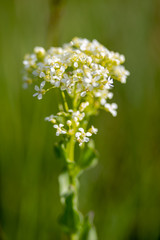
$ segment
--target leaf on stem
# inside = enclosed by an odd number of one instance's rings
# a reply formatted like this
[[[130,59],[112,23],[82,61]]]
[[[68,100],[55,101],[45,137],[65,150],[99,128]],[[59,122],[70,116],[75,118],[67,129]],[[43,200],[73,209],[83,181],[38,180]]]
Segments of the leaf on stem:
[[[81,170],[85,170],[96,166],[98,162],[98,154],[94,147],[94,145],[93,141],[90,141],[86,147],[85,148],[82,155],[81,156],[78,162],[78,164]]]
[[[63,205],[65,201],[65,197],[68,193],[69,195],[70,187],[69,175],[67,171],[63,171],[60,175],[58,179],[59,181],[59,188],[61,200],[61,201]]]
[[[66,162],[67,156],[66,158],[66,153],[64,143],[62,142],[58,142],[60,143],[55,143],[54,147],[54,151],[57,158],[57,159],[61,159],[62,161]]]
[[[62,226],[64,231],[68,233],[74,233],[78,231],[81,225],[81,223],[82,217],[80,213],[74,206],[74,193],[71,193],[65,198],[65,202],[64,211],[59,220],[59,221]]]
[[[82,229],[80,236],[80,240],[97,240],[98,238],[97,239],[97,234],[95,228],[93,224],[93,213],[90,213],[89,215],[85,217],[83,224]]]

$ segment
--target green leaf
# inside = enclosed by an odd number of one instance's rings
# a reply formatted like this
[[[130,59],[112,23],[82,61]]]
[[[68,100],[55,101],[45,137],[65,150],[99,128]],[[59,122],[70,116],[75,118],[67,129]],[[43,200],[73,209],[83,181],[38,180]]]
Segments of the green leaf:
[[[78,164],[80,168],[81,169],[83,170],[91,168],[96,166],[98,162],[98,155],[96,150],[95,150],[93,141],[92,141],[87,145],[88,146],[84,148],[83,153],[80,158],[78,162]]]
[[[64,212],[60,218],[60,220],[59,221],[62,226],[64,231],[70,233],[74,233],[78,231],[81,225],[81,223],[82,217],[80,213],[74,206],[74,194],[72,193],[65,198],[65,203]]]
[[[63,171],[60,175],[58,179],[59,181],[59,187],[60,191],[59,189],[60,193],[61,201],[63,204],[65,200],[64,199],[65,195],[69,194],[70,190],[70,184],[69,175],[67,171]]]
[[[86,216],[86,218],[84,220],[81,233],[80,236],[80,240],[96,240],[98,239],[97,234],[95,228],[93,224],[93,214]]]
[[[87,239],[86,240],[97,240],[98,238],[97,239],[97,234],[94,226],[89,230]],[[82,239],[84,240],[86,239]]]
[[[57,158],[62,160],[66,162],[66,154],[65,147],[63,142],[58,142],[60,143],[55,143],[54,147],[54,151]]]

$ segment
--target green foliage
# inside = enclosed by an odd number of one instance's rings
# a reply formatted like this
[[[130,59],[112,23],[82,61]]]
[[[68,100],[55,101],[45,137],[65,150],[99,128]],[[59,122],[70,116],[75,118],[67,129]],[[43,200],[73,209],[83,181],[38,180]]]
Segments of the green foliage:
[[[60,144],[55,146],[59,157],[65,159],[65,167],[59,177],[59,185],[61,202],[63,206],[63,213],[58,220],[62,227],[63,231],[69,234],[73,234],[74,233],[77,240],[97,240],[96,230],[92,223],[93,219],[87,216],[84,220],[82,214],[78,210],[78,194],[79,184],[78,179],[79,175],[83,173],[87,169],[91,168],[95,166],[98,160],[97,158],[97,154],[94,148],[94,144],[92,139],[86,146],[83,150],[79,159],[77,162],[68,162],[67,151],[62,143],[58,143]]]
[[[66,162],[66,154],[65,147],[63,141],[61,141],[59,142],[54,144],[54,152],[57,158],[63,160],[61,161]]]
[[[64,231],[68,233],[74,233],[78,231],[80,229],[82,217],[80,213],[76,208],[75,203],[75,196],[73,192],[65,196],[64,211],[59,221],[62,226]]]
[[[80,240],[95,240],[99,239],[97,238],[97,234],[95,228],[93,224],[93,218],[92,220],[93,216],[92,215],[94,214],[90,213],[89,215],[85,217],[83,224],[82,231],[80,235]]]
[[[92,168],[96,166],[98,162],[98,154],[96,150],[95,149],[94,143],[93,140],[89,142],[88,145],[84,148],[79,160],[78,161],[78,165],[80,169],[81,172],[83,172],[83,170],[88,170],[86,169]]]
[[[66,196],[67,195],[71,192],[70,185],[70,179],[68,171],[67,172],[66,170],[62,172],[59,177],[59,182],[60,196],[62,200],[62,203],[64,203],[64,199]]]

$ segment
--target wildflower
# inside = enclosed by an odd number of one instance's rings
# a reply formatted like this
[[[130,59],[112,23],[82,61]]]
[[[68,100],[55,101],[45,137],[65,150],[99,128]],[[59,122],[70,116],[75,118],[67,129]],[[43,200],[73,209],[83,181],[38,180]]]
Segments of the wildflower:
[[[99,109],[104,109],[110,112],[115,117],[117,114],[117,104],[107,102],[113,98],[112,89],[114,85],[114,80],[117,80],[124,84],[129,73],[122,64],[124,63],[125,57],[116,52],[110,51],[96,40],[90,41],[86,39],[74,38],[70,43],[62,45],[64,47],[52,47],[47,51],[41,47],[35,47],[33,53],[26,55],[23,62],[24,66],[24,87],[27,88],[29,84],[41,81],[40,86],[35,85],[36,93],[32,94],[40,100],[44,94],[54,88],[57,88],[64,93],[63,95],[70,99],[69,103],[73,106],[68,111],[68,106],[65,102],[63,107],[62,104],[59,112],[56,116],[52,115],[44,120],[51,122],[57,130],[55,135],[66,134],[68,137],[74,134],[80,146],[83,142],[87,142],[92,134],[96,134],[98,130],[92,126],[86,133],[83,128],[89,121],[88,117],[97,114]]]
[[[59,125],[57,124],[53,125],[53,127],[57,130],[56,135],[57,136],[59,136],[61,134],[66,134],[67,132],[64,128],[63,129],[64,125],[60,123]]]
[[[23,62],[24,68],[24,88],[28,87],[29,84],[38,82],[41,86],[35,85],[35,89],[36,93],[32,94],[40,100],[45,93],[56,88],[60,93],[63,101],[58,103],[59,112],[55,115],[51,115],[45,118],[46,121],[51,122],[56,131],[56,136],[64,135],[64,137],[56,149],[65,162],[65,167],[59,178],[61,202],[64,204],[64,213],[60,219],[64,229],[70,229],[68,237],[72,237],[73,232],[76,239],[78,239],[86,229],[85,218],[83,219],[77,205],[78,201],[78,178],[84,170],[93,166],[97,163],[97,156],[93,143],[90,139],[94,133],[95,135],[99,130],[92,125],[88,130],[88,124],[91,116],[96,115],[102,109],[108,111],[115,117],[117,113],[118,104],[109,102],[113,96],[112,90],[115,79],[124,84],[129,73],[122,64],[125,60],[124,56],[109,50],[102,45],[96,40],[90,41],[86,39],[74,38],[71,42],[60,47],[52,47],[47,51],[41,47],[35,47],[33,53],[26,55]],[[79,158],[75,161],[74,156],[76,143],[82,146],[87,143]],[[97,239],[97,235],[92,220],[89,227],[89,233],[92,232],[92,238]],[[67,221],[70,214],[76,220],[76,229]]]
[[[69,120],[67,120],[66,124],[70,127],[72,124],[73,123]]]
[[[40,86],[39,88],[36,84],[35,87],[35,91],[36,89],[37,93],[33,94],[33,97],[37,96],[38,100],[41,100],[42,99],[42,95],[46,92],[45,91],[43,88],[45,85],[45,81],[43,81],[40,85]]]
[[[44,56],[45,54],[45,49],[42,47],[35,47],[34,49],[34,53],[40,58]]]
[[[107,84],[106,82],[105,87],[107,89],[111,89],[113,86],[113,79],[109,76],[107,80]]]
[[[56,116],[52,115],[48,116],[50,117],[45,117],[45,121],[48,121],[54,124],[56,123]]]
[[[117,115],[117,111],[116,110],[118,107],[119,106],[115,103],[111,103],[113,104],[106,103],[105,106],[105,107],[115,118]]]
[[[82,91],[84,92],[81,92],[80,96],[81,94],[81,97],[85,97],[86,95],[86,91]]]
[[[93,134],[97,134],[98,130],[97,128],[96,128],[92,125],[89,131]]]
[[[79,110],[75,112],[72,112],[72,117],[77,126],[78,126],[80,121],[82,121],[85,116],[85,113],[84,112],[80,112]]]
[[[88,105],[89,107],[89,102],[88,101],[86,102],[82,102],[79,108],[82,113]]]
[[[89,137],[92,136],[92,133],[88,132],[85,133],[83,128],[79,128],[78,130],[80,131],[76,132],[75,136],[78,142],[79,142],[79,146],[80,146],[85,142],[89,142]]]

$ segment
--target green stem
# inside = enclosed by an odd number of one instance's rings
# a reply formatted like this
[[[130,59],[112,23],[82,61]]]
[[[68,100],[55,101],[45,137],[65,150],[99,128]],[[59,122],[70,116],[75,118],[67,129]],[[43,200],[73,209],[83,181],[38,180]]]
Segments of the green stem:
[[[61,92],[62,96],[64,104],[64,106],[67,113],[69,109],[69,108],[67,103],[65,94],[62,90]]]
[[[78,190],[77,179],[77,175],[75,171],[75,165],[71,164],[74,163],[74,154],[75,146],[74,133],[71,137],[68,147],[68,158],[70,162],[68,165],[68,171],[70,179],[70,185],[71,185],[74,192],[74,209],[75,207],[78,211]],[[70,236],[70,240],[78,240],[79,238],[77,233],[71,233]]]
[[[72,202],[73,211],[77,211],[78,213],[78,189],[79,187],[78,182],[77,169],[76,162],[74,158],[75,146],[75,133],[77,129],[77,127],[73,120],[72,125],[73,123],[73,131],[71,136],[66,146],[66,160],[67,168],[69,179],[69,193],[71,189],[73,195]],[[73,233],[74,230],[75,232],[75,229],[70,229],[69,239],[72,240],[79,240],[79,233],[78,231]],[[68,107],[65,96],[64,92],[62,92],[62,94],[65,110],[68,111]],[[73,103],[74,107],[74,111],[78,110],[77,109],[77,103],[75,100]]]
[[[70,139],[70,141],[68,145],[68,159],[70,162],[74,162],[74,145],[75,147],[74,139],[74,135],[72,135]]]

